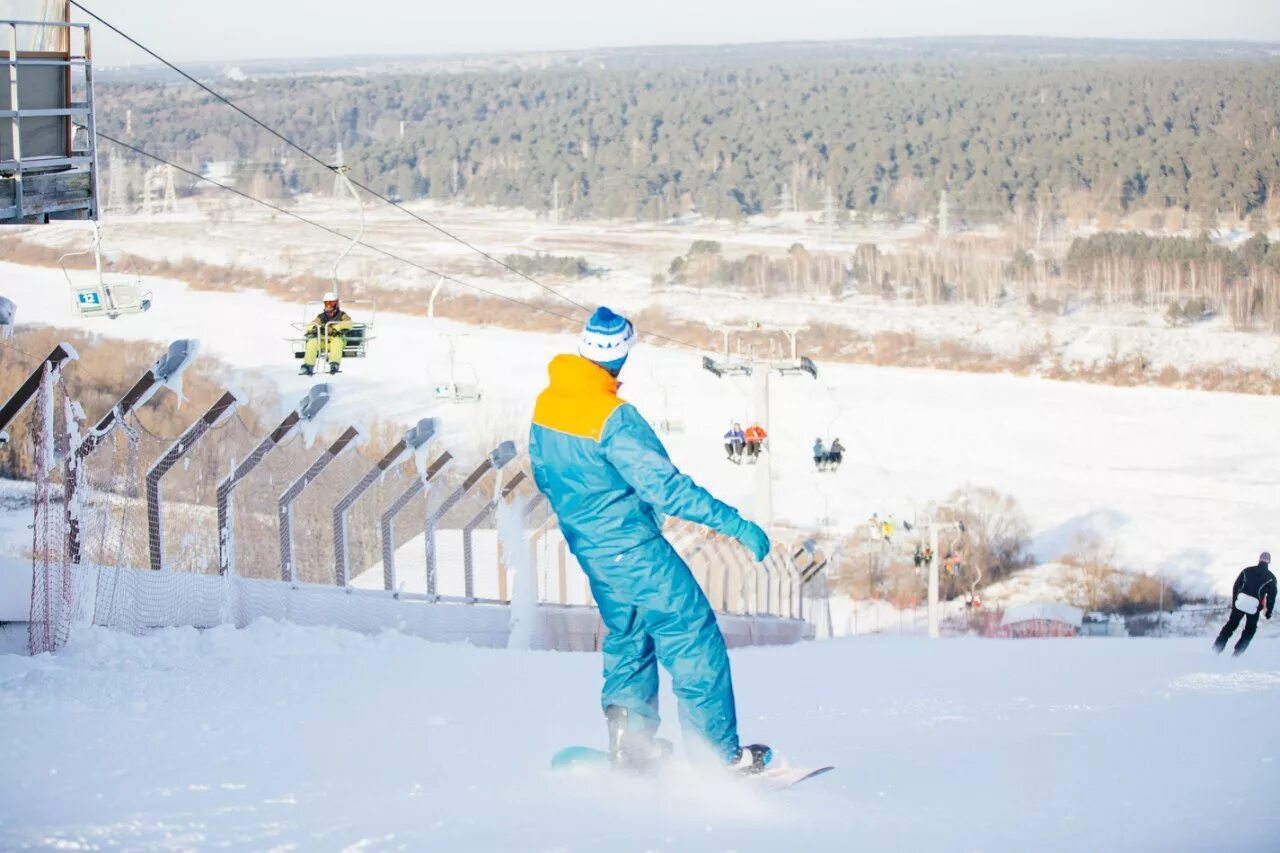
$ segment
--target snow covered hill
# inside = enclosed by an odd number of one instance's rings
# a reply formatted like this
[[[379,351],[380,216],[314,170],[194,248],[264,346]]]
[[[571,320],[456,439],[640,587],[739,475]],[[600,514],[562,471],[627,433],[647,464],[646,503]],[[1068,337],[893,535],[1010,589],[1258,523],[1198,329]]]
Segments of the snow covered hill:
[[[795,763],[833,762],[837,771],[784,794],[765,795],[711,772],[677,768],[661,780],[553,774],[546,763],[560,745],[605,741],[597,700],[599,661],[595,655],[497,651],[433,644],[395,634],[374,637],[261,622],[246,629],[166,630],[141,638],[84,627],[58,656],[0,658],[0,849],[59,849],[738,851],[854,850],[1111,851],[1259,851],[1277,849],[1273,804],[1280,777],[1280,750],[1271,734],[1280,693],[1280,644],[1272,632],[1240,660],[1213,656],[1207,640],[942,641],[875,637],[733,653],[743,736],[774,744]],[[668,690],[663,699],[671,730],[675,715]]]
[[[1044,562],[1059,557],[1080,530],[1095,530],[1114,545],[1125,568],[1163,572],[1191,591],[1227,591],[1238,570],[1275,543],[1275,508],[1280,501],[1280,398],[1065,383],[1021,377],[822,364],[820,378],[774,379],[772,413],[776,516],[782,521],[844,534],[876,512],[908,519],[967,483],[991,486],[1018,499],[1032,523],[1035,555]],[[525,438],[533,397],[545,382],[545,365],[553,354],[574,347],[573,337],[515,332],[386,313],[379,315],[369,359],[348,362],[337,382],[329,422],[364,422],[371,417],[408,424],[430,413],[441,417],[446,443],[476,457],[504,437]],[[273,379],[285,400],[296,400],[310,385],[289,355],[290,324],[314,313],[314,306],[288,304],[257,292],[223,293],[189,290],[177,282],[148,280],[157,297],[151,313],[109,321],[72,319],[65,282],[57,270],[0,264],[3,293],[18,303],[21,322],[84,327],[110,337],[161,342],[188,336],[238,371],[255,371]],[[719,438],[731,421],[751,418],[751,389],[745,380],[718,380],[699,368],[698,353],[649,345],[637,349],[623,376],[623,394],[654,420],[682,420],[684,432],[664,437],[677,463],[725,498],[751,511],[755,471],[725,462]],[[457,361],[474,369],[486,396],[479,404],[441,404],[432,398],[433,385],[448,380],[448,334],[457,333]],[[815,473],[809,455],[814,437],[840,437],[850,451],[839,473]]]

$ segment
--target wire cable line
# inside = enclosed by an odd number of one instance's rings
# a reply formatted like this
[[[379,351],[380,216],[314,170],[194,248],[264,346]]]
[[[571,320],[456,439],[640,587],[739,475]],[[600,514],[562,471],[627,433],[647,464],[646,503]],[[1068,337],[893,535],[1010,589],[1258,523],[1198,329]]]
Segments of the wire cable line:
[[[301,145],[236,104],[223,95],[90,10],[76,0],[71,0],[71,4],[127,41],[275,137],[293,149],[331,171],[335,171],[337,167],[328,163]],[[522,278],[560,299],[589,314],[592,309],[578,302],[451,232],[366,185],[352,179],[351,183],[375,198],[397,209],[439,233]]]

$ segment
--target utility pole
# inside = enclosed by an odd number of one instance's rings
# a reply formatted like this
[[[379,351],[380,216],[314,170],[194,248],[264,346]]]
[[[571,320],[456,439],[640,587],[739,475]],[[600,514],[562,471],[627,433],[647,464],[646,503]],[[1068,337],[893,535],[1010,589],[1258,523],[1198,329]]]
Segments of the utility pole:
[[[833,192],[828,184],[826,190],[824,199],[823,220],[827,241],[830,243],[834,238],[836,223],[835,206]]]
[[[817,368],[810,358],[797,354],[796,336],[802,327],[773,327],[767,330],[757,321],[738,328],[723,326],[719,328],[724,338],[724,352],[722,362],[710,357],[703,357],[703,367],[718,378],[741,376],[753,376],[753,416],[772,442],[770,422],[770,375],[775,372],[782,375],[806,374],[817,380]],[[730,336],[735,331],[782,331],[790,340],[790,358],[776,359],[758,358],[753,354],[735,359],[730,353]],[[756,523],[766,528],[773,522],[771,451],[762,447],[756,459],[754,511]]]
[[[944,242],[949,236],[949,204],[947,191],[944,189],[940,194],[938,206],[938,236],[940,242]]]
[[[931,553],[929,563],[928,590],[928,638],[937,639],[940,635],[939,577],[938,564],[940,558],[939,549],[939,532],[943,530],[964,530],[957,522],[931,522],[929,526],[929,536]]]
[[[334,164],[335,180],[333,191],[334,198],[347,193],[343,177],[346,167],[343,147],[340,141],[337,145]]]
[[[771,452],[762,447],[757,457],[755,476],[755,505],[756,523],[766,528],[772,525],[773,519]],[[769,388],[770,369],[756,369],[753,374],[754,386],[754,399],[753,404],[755,420],[765,431],[767,436],[771,436]]]

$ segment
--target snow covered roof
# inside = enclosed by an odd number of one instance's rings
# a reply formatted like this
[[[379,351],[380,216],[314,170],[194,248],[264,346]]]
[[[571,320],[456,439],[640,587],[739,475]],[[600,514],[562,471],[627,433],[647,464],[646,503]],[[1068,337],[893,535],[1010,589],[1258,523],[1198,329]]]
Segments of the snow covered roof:
[[[1078,628],[1082,625],[1084,612],[1079,608],[1067,604],[1039,602],[1010,607],[1004,611],[1001,623],[1002,627],[1022,622],[1037,620],[1047,620],[1065,623]]]

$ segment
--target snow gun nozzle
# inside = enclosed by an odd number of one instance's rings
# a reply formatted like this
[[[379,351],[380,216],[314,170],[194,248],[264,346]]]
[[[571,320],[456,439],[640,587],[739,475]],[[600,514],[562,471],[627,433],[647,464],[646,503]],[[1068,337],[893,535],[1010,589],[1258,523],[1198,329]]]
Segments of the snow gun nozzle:
[[[312,421],[328,403],[331,397],[328,383],[320,383],[313,386],[296,408],[301,420]]]
[[[15,323],[17,309],[14,302],[0,295],[0,336],[3,336]]]
[[[404,440],[406,447],[412,450],[417,450],[429,442],[436,435],[438,424],[437,419],[430,417],[422,419],[405,433]]]
[[[198,351],[198,342],[191,339],[179,339],[171,344],[166,354],[157,361],[152,369],[152,373],[157,381],[164,383],[174,379],[185,370]]]
[[[516,447],[514,441],[508,440],[503,442],[490,454],[489,461],[492,466],[496,469],[500,469],[514,459],[517,454]]]

